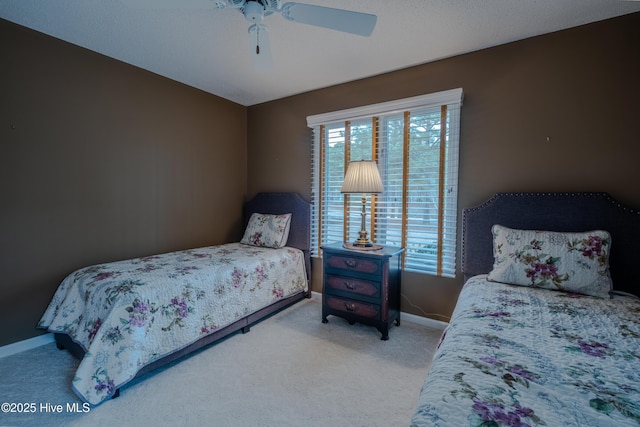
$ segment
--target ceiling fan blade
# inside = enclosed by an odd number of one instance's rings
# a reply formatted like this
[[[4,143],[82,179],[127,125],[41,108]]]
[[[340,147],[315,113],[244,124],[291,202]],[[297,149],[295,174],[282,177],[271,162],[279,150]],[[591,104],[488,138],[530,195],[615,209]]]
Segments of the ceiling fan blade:
[[[283,5],[282,10],[283,17],[288,20],[354,34],[364,36],[370,36],[375,26],[377,19],[376,15],[357,12],[320,6],[290,2]]]
[[[256,71],[263,72],[271,70],[272,66],[272,57],[269,36],[267,27],[261,24],[254,24],[249,27],[249,37],[252,60]]]

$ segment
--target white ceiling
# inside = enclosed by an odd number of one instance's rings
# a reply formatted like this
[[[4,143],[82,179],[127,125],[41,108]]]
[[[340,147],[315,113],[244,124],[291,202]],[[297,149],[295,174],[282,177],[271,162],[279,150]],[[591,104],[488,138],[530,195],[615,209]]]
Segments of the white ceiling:
[[[279,14],[268,15],[264,21],[269,30],[274,66],[268,74],[254,71],[250,56],[247,30],[249,25],[240,12],[232,9],[175,8],[171,9],[131,8],[118,0],[0,0],[0,17],[230,100],[247,106],[485,48],[617,16],[640,11],[640,1],[614,0],[299,0],[304,3],[353,10],[378,15],[377,25],[371,37],[363,37],[288,21]]]

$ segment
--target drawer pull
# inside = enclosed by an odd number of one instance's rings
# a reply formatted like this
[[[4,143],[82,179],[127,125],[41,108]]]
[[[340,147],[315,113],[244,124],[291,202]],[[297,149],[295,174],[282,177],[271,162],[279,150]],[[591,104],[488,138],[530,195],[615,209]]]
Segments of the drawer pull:
[[[357,284],[354,282],[349,281],[345,281],[344,283],[345,287],[349,290],[356,290],[357,288]]]
[[[356,260],[352,259],[346,259],[345,262],[346,266],[350,268],[356,268],[358,264]]]
[[[345,304],[345,309],[350,312],[356,312],[357,310],[357,305],[353,303],[346,303],[345,301],[344,306]]]

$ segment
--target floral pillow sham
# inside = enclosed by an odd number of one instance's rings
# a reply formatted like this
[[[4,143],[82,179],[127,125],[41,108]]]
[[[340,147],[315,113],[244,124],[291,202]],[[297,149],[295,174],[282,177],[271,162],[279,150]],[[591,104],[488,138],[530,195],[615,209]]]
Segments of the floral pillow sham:
[[[488,280],[502,283],[579,293],[609,299],[609,292],[613,289],[609,271],[609,256],[611,245],[611,237],[608,232],[600,230],[575,233],[512,229],[495,224],[492,228],[494,262],[493,269],[488,276]]]
[[[241,242],[244,244],[261,247],[281,248],[286,245],[288,238],[290,229],[291,213],[277,215],[269,214],[253,213],[250,219]]]

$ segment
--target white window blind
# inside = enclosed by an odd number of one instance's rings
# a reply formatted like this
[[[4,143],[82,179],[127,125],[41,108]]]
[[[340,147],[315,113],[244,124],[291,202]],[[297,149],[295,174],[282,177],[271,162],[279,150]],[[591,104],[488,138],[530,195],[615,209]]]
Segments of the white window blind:
[[[360,226],[361,196],[339,193],[349,161],[373,159],[377,161],[384,186],[384,193],[376,195],[367,195],[368,230],[372,241],[384,245],[404,247],[403,269],[450,277],[455,276],[456,245],[460,108],[463,95],[461,88],[422,96],[307,117],[308,125],[315,130],[312,155],[312,255],[319,256],[321,244],[352,241],[357,237]]]

